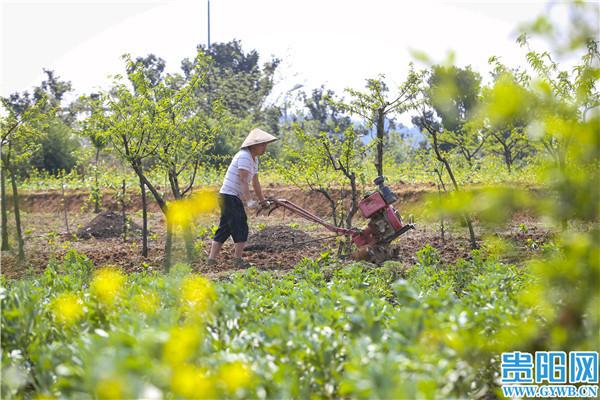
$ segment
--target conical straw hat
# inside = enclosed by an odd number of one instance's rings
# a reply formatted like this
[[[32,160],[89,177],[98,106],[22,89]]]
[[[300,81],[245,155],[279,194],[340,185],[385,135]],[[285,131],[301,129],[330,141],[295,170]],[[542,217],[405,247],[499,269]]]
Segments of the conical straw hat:
[[[242,144],[240,148],[245,148],[254,145],[262,143],[269,143],[278,140],[276,137],[260,129],[254,128],[248,135]]]

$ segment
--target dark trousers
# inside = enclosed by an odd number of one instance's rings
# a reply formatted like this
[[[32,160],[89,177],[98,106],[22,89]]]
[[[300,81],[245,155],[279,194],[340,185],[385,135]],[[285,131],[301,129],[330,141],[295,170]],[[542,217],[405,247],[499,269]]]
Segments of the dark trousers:
[[[220,194],[220,202],[221,214],[219,226],[213,239],[218,242],[224,243],[231,235],[235,243],[246,242],[248,238],[249,229],[248,227],[247,218],[243,204],[243,202],[236,196],[225,194]]]

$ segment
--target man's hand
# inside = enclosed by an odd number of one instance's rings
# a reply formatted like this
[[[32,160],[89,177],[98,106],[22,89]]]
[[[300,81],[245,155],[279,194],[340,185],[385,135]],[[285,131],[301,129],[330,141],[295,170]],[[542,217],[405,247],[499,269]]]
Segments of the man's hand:
[[[260,200],[258,204],[259,206],[256,212],[256,216],[257,215],[264,211],[264,215],[266,216],[270,213],[271,207],[273,204],[273,202],[268,200],[262,199],[264,200]]]
[[[264,199],[260,201],[259,204],[261,208],[262,209],[266,209],[270,207],[271,203],[267,200]]]

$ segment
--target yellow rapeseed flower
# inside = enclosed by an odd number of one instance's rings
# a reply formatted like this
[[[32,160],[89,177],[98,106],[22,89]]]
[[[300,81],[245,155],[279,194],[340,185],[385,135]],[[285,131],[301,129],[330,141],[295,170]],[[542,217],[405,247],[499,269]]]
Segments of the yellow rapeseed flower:
[[[185,326],[176,327],[171,330],[169,337],[163,348],[163,356],[166,362],[172,365],[177,365],[184,362],[194,355],[196,349],[200,341],[200,328],[190,325]]]
[[[51,304],[50,309],[55,320],[62,325],[71,325],[80,319],[84,314],[83,302],[75,293],[62,293],[53,300]]]
[[[134,307],[145,314],[152,314],[158,309],[159,303],[159,299],[157,295],[153,292],[145,291],[134,296],[132,300]]]
[[[218,376],[222,386],[229,392],[232,393],[239,389],[248,387],[252,381],[252,372],[247,364],[239,361],[222,365],[219,370]]]
[[[194,216],[210,213],[218,209],[219,207],[219,198],[218,194],[216,190],[208,189],[202,189],[192,194],[189,199],[191,205],[191,209]]]
[[[167,203],[167,211],[166,215],[167,219],[173,226],[178,227],[185,227],[189,226],[192,220],[191,210],[189,204],[186,200],[179,200],[175,201],[171,201]]]
[[[185,228],[192,224],[197,217],[214,211],[218,208],[218,195],[215,190],[201,189],[187,198],[168,202],[167,207],[167,219],[173,226]]]
[[[181,297],[183,308],[188,311],[203,313],[208,310],[216,299],[216,293],[212,283],[208,280],[196,274],[191,274],[184,279],[181,290]]]
[[[122,291],[125,280],[124,274],[115,267],[109,266],[97,271],[90,285],[91,292],[95,295],[99,302],[105,305],[113,305]]]
[[[173,369],[171,379],[171,389],[176,394],[186,398],[203,399],[210,399],[215,398],[214,385],[212,381],[207,375],[203,369],[189,364],[182,364]]]

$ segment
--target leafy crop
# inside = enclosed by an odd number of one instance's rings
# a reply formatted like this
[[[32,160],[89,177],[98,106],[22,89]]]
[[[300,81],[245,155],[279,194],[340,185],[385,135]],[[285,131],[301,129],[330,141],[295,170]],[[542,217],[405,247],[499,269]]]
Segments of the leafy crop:
[[[380,268],[358,263],[340,266],[325,255],[316,261],[306,259],[281,278],[252,269],[219,282],[211,282],[178,264],[168,275],[147,272],[125,276],[112,267],[96,268],[85,257],[70,251],[62,263],[52,262],[43,275],[25,280],[2,282],[2,347],[3,369],[2,398],[11,398],[36,394],[70,398],[151,397],[191,397],[272,398],[345,397],[371,398],[479,396],[493,392],[498,369],[494,363],[500,350],[509,344],[504,336],[497,336],[518,322],[535,319],[535,312],[519,304],[519,295],[529,281],[528,273],[513,266],[485,260],[478,251],[455,265],[442,266],[436,250],[428,246],[418,253],[418,263],[408,271],[391,262]]]

